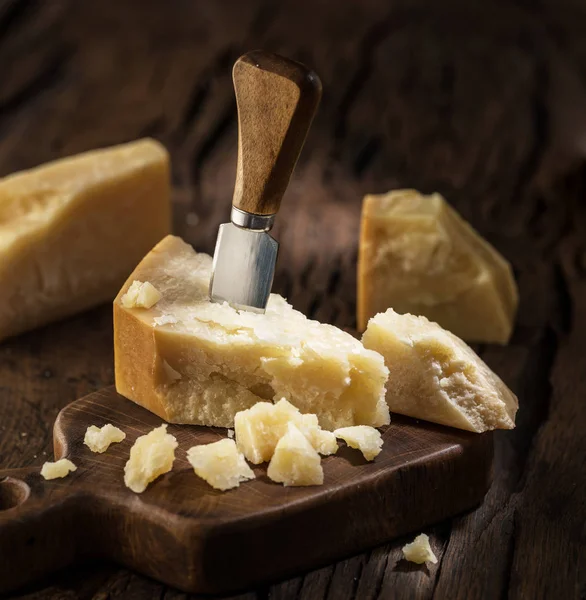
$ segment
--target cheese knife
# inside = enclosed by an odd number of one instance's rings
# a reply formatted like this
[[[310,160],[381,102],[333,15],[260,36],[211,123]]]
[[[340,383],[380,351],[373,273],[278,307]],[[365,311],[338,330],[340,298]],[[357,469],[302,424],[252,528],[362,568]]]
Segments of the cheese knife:
[[[227,302],[235,308],[264,313],[272,286],[279,244],[269,234],[321,97],[321,82],[315,73],[302,64],[265,51],[253,51],[238,58],[233,69],[233,79],[238,111],[238,160],[230,223],[220,225],[213,260],[213,267],[209,291],[211,301],[220,303]]]

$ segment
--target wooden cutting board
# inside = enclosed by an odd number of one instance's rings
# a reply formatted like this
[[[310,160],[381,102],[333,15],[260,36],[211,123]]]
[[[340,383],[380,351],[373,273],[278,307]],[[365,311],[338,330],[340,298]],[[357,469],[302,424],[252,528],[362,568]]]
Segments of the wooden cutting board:
[[[342,446],[337,455],[323,459],[325,482],[323,486],[289,489],[268,480],[265,464],[254,468],[257,479],[226,492],[216,491],[194,473],[184,454],[193,445],[215,441],[227,435],[224,429],[170,425],[169,430],[179,441],[174,468],[138,496],[123,485],[123,468],[134,440],[162,423],[159,418],[118,395],[112,387],[71,403],[60,412],[54,427],[55,459],[67,457],[79,467],[66,478],[45,482],[37,467],[0,471],[0,592],[11,590],[42,575],[87,557],[106,557],[187,592],[218,593],[241,590],[335,561],[409,532],[418,533],[426,526],[479,504],[490,484],[492,467],[492,434],[478,435],[398,417],[385,429],[383,452],[369,464],[358,451]],[[102,454],[95,454],[82,444],[87,426],[111,423],[126,431],[127,439]]]

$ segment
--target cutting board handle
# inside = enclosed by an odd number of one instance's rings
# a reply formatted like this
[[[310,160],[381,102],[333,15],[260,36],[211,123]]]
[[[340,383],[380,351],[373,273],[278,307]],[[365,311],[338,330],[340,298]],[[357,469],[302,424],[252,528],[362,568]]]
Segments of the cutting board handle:
[[[14,589],[55,570],[65,567],[73,561],[77,554],[77,537],[83,522],[76,519],[78,511],[74,507],[73,497],[69,492],[69,486],[62,484],[60,480],[46,481],[40,476],[38,467],[25,468],[0,471],[0,593]]]
[[[299,63],[265,51],[254,51],[244,55],[237,60],[233,69],[233,79],[238,109],[239,138],[237,171],[233,202],[234,207],[246,212],[259,215],[273,215],[277,212],[303,145],[320,100],[322,88],[320,80],[316,73]]]

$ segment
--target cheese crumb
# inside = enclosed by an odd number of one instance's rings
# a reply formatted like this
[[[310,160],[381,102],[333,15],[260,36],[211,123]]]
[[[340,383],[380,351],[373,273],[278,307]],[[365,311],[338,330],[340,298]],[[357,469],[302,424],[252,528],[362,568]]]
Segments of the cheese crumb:
[[[298,409],[284,398],[275,404],[268,402],[259,402],[249,409],[238,412],[235,416],[235,429],[236,441],[240,450],[248,460],[254,464],[258,464],[269,461],[272,457],[278,442],[287,432],[287,426],[290,422],[294,423],[315,449],[322,454],[327,455],[335,453],[338,447],[335,437],[332,432],[322,430],[319,425],[317,416],[312,414],[302,415]]]
[[[381,452],[383,443],[382,437],[379,431],[372,427],[363,425],[347,427],[338,429],[333,432],[335,436],[344,440],[349,447],[360,450],[366,460],[371,461]]]
[[[154,317],[153,322],[158,326],[162,326],[168,324],[174,324],[178,322],[178,320],[175,316],[168,314],[166,314],[159,317]]]
[[[112,443],[118,443],[122,441],[126,438],[126,434],[121,430],[111,424],[107,424],[100,428],[94,425],[88,427],[85,434],[84,443],[92,452],[98,453],[102,453],[106,451]]]
[[[41,475],[44,479],[49,480],[66,477],[71,472],[77,470],[77,466],[68,459],[61,459],[55,462],[45,462],[42,467],[41,471]]]
[[[135,280],[128,289],[126,293],[122,296],[121,301],[122,305],[126,308],[150,308],[156,304],[162,297],[162,294],[149,282],[142,282]]]
[[[136,493],[142,493],[150,483],[163,474],[169,472],[172,468],[175,457],[175,450],[178,444],[174,436],[166,432],[168,426],[164,424],[145,435],[138,437],[130,451],[130,456],[125,466],[124,473],[124,481],[126,486]]]
[[[165,374],[167,378],[170,382],[174,382],[182,379],[182,375],[170,366],[166,360],[163,360],[162,364]]]
[[[228,438],[233,439],[235,437],[235,433],[233,429],[228,429],[227,432]]]
[[[324,478],[320,455],[296,425],[290,422],[287,426],[287,432],[278,442],[267,470],[267,475],[271,480],[282,483],[286,486],[299,486],[322,485]]]
[[[425,534],[421,534],[417,536],[413,542],[406,545],[402,549],[404,557],[407,561],[413,562],[418,564],[422,564],[426,562],[437,563],[437,558],[431,548],[429,541],[429,537]]]
[[[223,439],[216,442],[192,447],[187,452],[187,459],[193,467],[196,474],[213,487],[223,491],[237,487],[243,482],[255,478],[255,474],[246,462],[244,457],[239,451],[233,439]]]

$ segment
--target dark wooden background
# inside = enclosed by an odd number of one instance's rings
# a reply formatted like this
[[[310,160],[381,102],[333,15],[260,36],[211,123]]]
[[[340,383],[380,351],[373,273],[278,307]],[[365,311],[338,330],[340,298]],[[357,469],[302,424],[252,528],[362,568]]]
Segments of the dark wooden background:
[[[439,564],[421,568],[399,561],[403,539],[298,578],[238,596],[239,600],[421,598],[586,598],[586,432],[586,4],[577,0],[482,0],[303,1],[249,0],[4,0],[0,2],[0,175],[79,151],[151,135],[162,141],[172,154],[175,230],[201,250],[212,251],[217,225],[228,217],[236,160],[236,115],[230,72],[233,61],[243,52],[260,46],[299,59],[314,67],[325,85],[322,105],[280,216],[276,234],[282,244],[275,289],[310,316],[342,326],[354,326],[357,237],[361,195],[406,185],[441,193],[514,264],[522,299],[514,337],[509,347],[480,347],[479,352],[520,396],[518,429],[497,435],[495,482],[483,505],[475,511],[429,529]],[[52,454],[51,427],[58,410],[72,400],[113,382],[111,309],[107,306],[0,344],[0,466],[40,465]],[[12,597],[24,599],[180,599],[185,595],[111,564],[88,564],[54,576]]]

